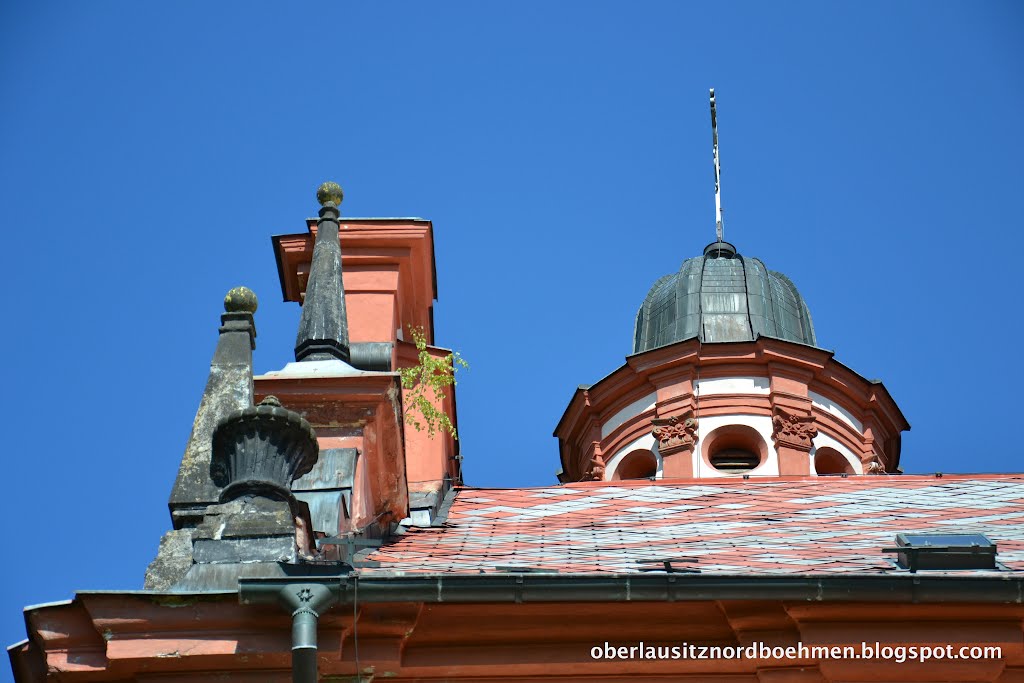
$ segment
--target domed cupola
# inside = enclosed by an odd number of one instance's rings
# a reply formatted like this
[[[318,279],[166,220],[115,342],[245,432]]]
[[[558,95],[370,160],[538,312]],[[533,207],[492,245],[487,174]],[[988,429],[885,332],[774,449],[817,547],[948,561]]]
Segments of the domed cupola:
[[[660,278],[649,291],[636,317],[633,352],[638,353],[687,339],[698,338],[703,342],[725,342],[750,341],[762,336],[778,338],[811,346],[817,345],[808,307],[792,282],[783,274],[769,270],[759,259],[740,256],[732,244],[719,240],[706,246],[703,256],[685,260],[679,271]]]
[[[768,269],[760,259],[742,256],[724,238],[715,95],[712,89],[710,99],[715,187],[716,240],[704,248],[703,255],[685,260],[678,271],[655,281],[636,315],[633,353],[622,366],[594,384],[579,386],[554,432],[559,440],[562,482],[607,481],[642,478],[689,479],[894,474],[899,472],[901,435],[910,426],[881,382],[868,380],[834,359],[831,351],[818,348],[809,310],[790,278]]]

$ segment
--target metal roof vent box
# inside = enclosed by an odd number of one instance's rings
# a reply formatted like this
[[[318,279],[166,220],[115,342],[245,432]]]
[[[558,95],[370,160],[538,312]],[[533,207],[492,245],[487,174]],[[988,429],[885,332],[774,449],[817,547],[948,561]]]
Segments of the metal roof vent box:
[[[901,533],[896,536],[897,548],[884,548],[882,552],[897,553],[897,565],[901,568],[914,572],[921,570],[997,570],[996,559],[997,546],[982,534],[964,533],[931,534],[926,533]]]

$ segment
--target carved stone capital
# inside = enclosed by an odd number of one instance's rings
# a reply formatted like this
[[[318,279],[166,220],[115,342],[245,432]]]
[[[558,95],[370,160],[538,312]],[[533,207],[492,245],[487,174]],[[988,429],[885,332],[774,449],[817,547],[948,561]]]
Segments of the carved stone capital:
[[[588,474],[591,481],[603,481],[606,469],[606,464],[603,458],[600,454],[595,454],[591,460]]]
[[[685,450],[692,450],[697,440],[697,420],[692,417],[692,413],[688,411],[682,415],[668,418],[656,418],[651,421],[654,426],[652,433],[658,443],[659,451],[664,457]]]
[[[818,433],[813,415],[808,414],[801,414],[790,412],[776,404],[773,411],[773,431],[772,438],[777,446],[785,446],[809,452],[812,447],[812,440]]]

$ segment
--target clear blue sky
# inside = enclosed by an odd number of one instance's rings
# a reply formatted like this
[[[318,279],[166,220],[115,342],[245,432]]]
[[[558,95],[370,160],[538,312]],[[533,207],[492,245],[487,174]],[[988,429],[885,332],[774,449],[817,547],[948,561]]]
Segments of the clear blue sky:
[[[883,379],[914,427],[903,442],[907,471],[1020,471],[1024,466],[1020,444],[1022,191],[1024,187],[1024,5],[1015,2],[863,3],[534,2],[478,3],[262,3],[6,2],[0,5],[0,193],[6,245],[2,348],[6,428],[1,522],[7,551],[0,609],[0,637],[6,645],[23,638],[22,605],[69,598],[76,589],[137,589],[169,521],[166,502],[203,388],[225,291],[243,283],[259,294],[257,372],[280,368],[291,358],[299,307],[282,303],[269,235],[303,230],[319,182],[333,178],[345,187],[344,216],[423,216],[435,221],[438,274],[437,341],[460,350],[472,364],[457,393],[467,483],[486,487],[552,484],[559,457],[552,430],[578,383],[591,383],[619,366],[630,349],[633,316],[652,282],[701,250],[714,235],[707,88],[717,89],[728,239],[792,278],[809,302],[820,344],[863,376]]]

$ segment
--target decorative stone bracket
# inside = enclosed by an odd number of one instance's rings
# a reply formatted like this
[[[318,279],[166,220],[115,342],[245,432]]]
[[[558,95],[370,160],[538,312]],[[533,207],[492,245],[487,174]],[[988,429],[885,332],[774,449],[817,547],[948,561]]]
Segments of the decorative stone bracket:
[[[777,447],[787,447],[810,452],[813,439],[818,432],[813,415],[792,413],[779,406],[775,406],[773,412],[773,432],[772,437]]]
[[[697,420],[693,418],[692,412],[688,411],[682,415],[665,418],[656,418],[651,421],[654,426],[652,433],[658,443],[659,451],[663,457],[683,451],[692,451],[697,441]]]
[[[773,429],[772,438],[775,444],[778,458],[780,475],[786,476],[790,475],[805,476],[810,474],[810,462],[809,455],[813,445],[813,440],[818,432],[813,415],[809,411],[804,413],[792,412],[778,405],[774,405],[772,419]]]

